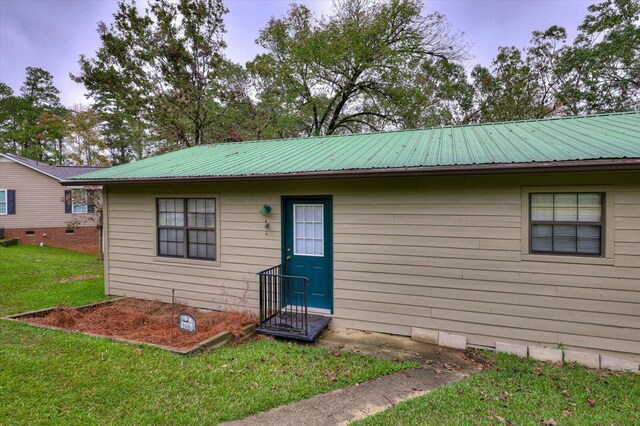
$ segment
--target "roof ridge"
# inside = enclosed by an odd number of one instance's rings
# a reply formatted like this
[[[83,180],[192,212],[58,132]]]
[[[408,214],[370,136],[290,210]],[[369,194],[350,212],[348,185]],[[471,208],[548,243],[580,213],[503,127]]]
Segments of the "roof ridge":
[[[209,147],[219,145],[249,144],[256,143],[301,140],[315,140],[326,139],[336,137],[349,137],[396,133],[404,133],[431,130],[447,129],[452,128],[479,127],[534,122],[570,120],[606,116],[640,114],[640,111],[621,111],[619,112],[608,112],[577,115],[571,115],[552,117],[530,119],[510,120],[479,123],[455,124],[407,129],[387,130],[371,132],[354,133],[346,134],[336,134],[315,136],[252,140],[242,141],[218,142],[207,143],[195,146],[190,148]]]

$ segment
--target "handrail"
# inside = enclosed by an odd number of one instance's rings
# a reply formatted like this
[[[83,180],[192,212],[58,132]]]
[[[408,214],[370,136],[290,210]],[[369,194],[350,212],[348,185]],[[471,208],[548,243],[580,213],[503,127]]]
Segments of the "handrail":
[[[309,281],[306,277],[282,274],[282,265],[277,265],[258,273],[260,284],[260,321],[259,328],[279,329],[283,331],[308,334],[308,323],[307,290]]]

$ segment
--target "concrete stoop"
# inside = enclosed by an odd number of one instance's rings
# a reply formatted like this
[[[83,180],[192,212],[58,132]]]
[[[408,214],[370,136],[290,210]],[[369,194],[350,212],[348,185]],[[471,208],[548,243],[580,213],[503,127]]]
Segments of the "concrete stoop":
[[[537,360],[548,362],[561,363],[565,362],[570,363],[576,363],[594,369],[607,369],[617,371],[627,371],[636,372],[640,371],[640,363],[638,362],[606,355],[601,355],[596,353],[584,352],[536,346],[529,346],[525,345],[501,342],[495,342],[495,348],[496,352],[506,353],[520,357],[530,357]],[[419,328],[412,328],[411,333],[411,338],[417,341],[464,350],[467,346],[467,340],[465,336],[456,335],[444,332]]]

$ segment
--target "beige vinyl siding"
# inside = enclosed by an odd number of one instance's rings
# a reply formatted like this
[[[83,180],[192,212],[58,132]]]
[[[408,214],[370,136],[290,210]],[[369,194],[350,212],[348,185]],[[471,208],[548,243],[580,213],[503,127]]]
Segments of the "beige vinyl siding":
[[[358,180],[132,186],[116,185],[109,187],[108,220],[109,259],[107,267],[110,294],[168,299],[174,287],[178,299],[202,307],[219,307],[223,304],[256,309],[258,304],[257,272],[280,263],[280,195],[332,195],[334,216],[334,318],[331,325],[408,335],[413,326],[467,335],[471,344],[493,347],[496,341],[510,341],[618,353],[640,360],[640,173],[583,174],[369,179]],[[553,262],[539,261],[523,252],[523,187],[580,187],[587,191],[592,186],[607,187],[614,215],[606,214],[613,231],[607,233],[612,248],[605,254],[612,264],[584,264],[584,258],[556,256]],[[155,257],[155,198],[164,193],[219,194],[220,266],[173,261]],[[269,219],[271,230],[265,235],[264,218],[258,211],[266,203],[274,207]]]
[[[32,228],[65,227],[73,215],[65,213],[65,206],[63,200],[65,193],[65,188],[55,179],[16,162],[0,157],[0,189],[12,189],[16,191],[16,215],[0,215],[0,226],[8,229],[17,228]],[[77,214],[76,217],[88,217],[88,214]],[[82,226],[96,226],[92,222]]]

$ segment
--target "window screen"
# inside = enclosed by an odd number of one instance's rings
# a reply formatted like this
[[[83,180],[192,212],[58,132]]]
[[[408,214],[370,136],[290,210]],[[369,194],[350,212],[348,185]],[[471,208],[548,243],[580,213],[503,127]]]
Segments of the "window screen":
[[[530,198],[530,252],[599,256],[603,256],[604,194],[600,193],[531,193]]]
[[[214,198],[180,199],[167,199],[157,199],[158,245],[158,255],[163,256],[215,260],[216,256],[216,203]]]

